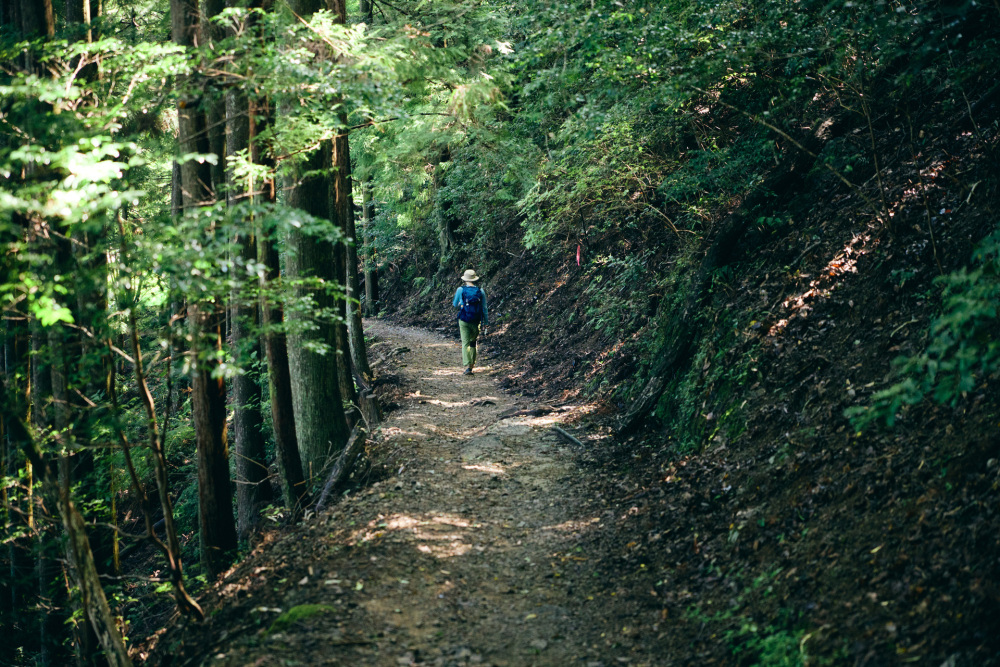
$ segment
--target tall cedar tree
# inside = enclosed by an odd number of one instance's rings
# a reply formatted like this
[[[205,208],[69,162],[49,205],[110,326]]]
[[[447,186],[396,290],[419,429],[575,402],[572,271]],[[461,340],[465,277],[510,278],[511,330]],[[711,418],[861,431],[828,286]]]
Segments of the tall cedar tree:
[[[342,450],[347,441],[349,430],[344,412],[339,380],[341,371],[337,345],[336,324],[323,320],[305,331],[302,327],[289,337],[288,351],[296,434],[303,467],[310,486],[315,486],[330,456]],[[292,280],[311,279],[321,281],[320,287],[311,292],[317,311],[338,312],[336,298],[326,287],[333,287],[343,274],[336,270],[334,243],[292,228],[285,239],[287,276]],[[325,140],[298,165],[297,169],[286,175],[287,204],[321,219],[333,220],[336,213],[330,202],[330,177],[333,148],[331,140]],[[290,4],[292,11],[307,19],[324,6],[319,0],[293,0]],[[291,322],[305,320],[309,315],[297,310],[286,314]],[[325,345],[331,352],[321,355],[310,342]],[[306,290],[301,285],[297,287],[297,296],[306,297]]]
[[[193,419],[196,434],[199,495],[199,530],[202,565],[211,580],[227,567],[237,546],[237,536],[232,504],[226,436],[226,401],[225,382],[218,368],[225,320],[224,309],[218,308],[218,304],[189,302],[187,312],[192,338],[193,371],[191,396]],[[178,131],[181,154],[208,154],[212,151],[205,102],[188,89],[178,105]],[[181,165],[181,190],[184,211],[215,202],[213,171],[208,161],[188,160]],[[203,36],[200,30],[201,16],[196,0],[171,0],[173,40],[180,46],[195,46],[195,36]]]
[[[237,532],[241,540],[246,539],[257,521],[259,505],[272,499],[271,488],[267,481],[268,476],[262,413],[263,394],[255,374],[244,372],[233,379],[234,437],[237,508]],[[259,324],[258,305],[255,301],[247,301],[247,296],[239,290],[234,292],[231,309],[231,339],[237,358],[260,360],[262,350],[261,341],[257,334]],[[247,91],[235,87],[226,93],[226,154],[233,155],[250,148],[250,104]],[[234,240],[244,261],[252,263],[257,259],[257,237],[252,219],[246,219]],[[230,174],[227,180],[227,197],[230,207],[254,197],[255,183],[244,181]],[[229,6],[240,6],[230,0]]]

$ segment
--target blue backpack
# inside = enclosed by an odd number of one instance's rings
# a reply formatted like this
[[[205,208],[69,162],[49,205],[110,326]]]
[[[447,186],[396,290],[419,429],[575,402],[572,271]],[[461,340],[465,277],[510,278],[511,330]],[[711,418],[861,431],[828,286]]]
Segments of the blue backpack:
[[[473,287],[463,286],[461,298],[463,304],[458,313],[458,319],[465,322],[479,325],[483,317],[482,291],[477,287]]]

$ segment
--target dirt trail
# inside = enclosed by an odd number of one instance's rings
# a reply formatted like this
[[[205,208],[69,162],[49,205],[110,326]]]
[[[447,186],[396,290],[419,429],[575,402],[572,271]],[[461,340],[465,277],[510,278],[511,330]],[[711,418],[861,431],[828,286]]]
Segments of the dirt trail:
[[[585,474],[577,468],[577,453],[550,428],[563,412],[540,417],[501,418],[503,412],[533,407],[498,391],[487,359],[472,377],[461,375],[459,343],[425,331],[372,322],[369,329],[397,353],[407,398],[382,426],[383,445],[399,452],[396,475],[348,498],[260,552],[271,554],[271,566],[248,559],[243,577],[233,576],[218,591],[241,600],[223,605],[230,612],[239,607],[247,631],[217,644],[210,662],[217,665],[349,664],[354,665],[563,665],[662,664],[636,636],[630,596],[600,575],[593,560],[580,546],[589,532],[606,529],[615,516],[588,494]],[[327,605],[317,614],[297,620],[285,629],[267,629],[280,613],[302,604]]]

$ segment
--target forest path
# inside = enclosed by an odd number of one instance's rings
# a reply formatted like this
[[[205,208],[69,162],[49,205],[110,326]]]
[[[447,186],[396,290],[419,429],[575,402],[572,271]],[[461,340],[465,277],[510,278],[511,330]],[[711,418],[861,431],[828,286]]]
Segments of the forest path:
[[[380,340],[372,353],[397,358],[406,398],[381,426],[381,447],[394,451],[393,476],[341,501],[269,550],[285,554],[253,595],[256,606],[276,593],[284,598],[272,608],[255,607],[258,627],[266,628],[280,612],[302,604],[327,605],[320,612],[282,629],[259,630],[254,638],[219,647],[211,664],[248,665],[563,665],[660,664],[630,634],[625,596],[597,573],[597,563],[579,548],[581,538],[612,523],[615,515],[588,493],[586,473],[577,467],[577,455],[550,427],[562,412],[540,417],[501,418],[503,413],[532,406],[499,392],[487,359],[472,377],[462,375],[459,344],[434,333],[375,321],[365,324]]]

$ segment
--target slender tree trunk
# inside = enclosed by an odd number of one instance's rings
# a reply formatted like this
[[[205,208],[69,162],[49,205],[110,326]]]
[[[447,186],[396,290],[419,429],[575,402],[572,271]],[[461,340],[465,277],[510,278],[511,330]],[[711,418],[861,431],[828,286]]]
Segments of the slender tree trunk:
[[[351,357],[355,371],[367,380],[371,380],[372,376],[365,344],[361,310],[358,268],[358,247],[360,243],[355,226],[354,205],[351,186],[352,180],[350,172],[351,166],[348,136],[338,137],[335,143],[341,150],[335,149],[336,176],[338,188],[342,188],[344,192],[338,192],[338,200],[343,199],[340,209],[344,219],[345,232],[348,242],[346,248],[346,273],[344,278],[346,290],[347,327],[348,331]]]
[[[4,333],[3,350],[3,374],[0,379],[8,389],[9,412],[0,410],[0,423],[2,427],[3,465],[0,476],[18,476],[22,465],[27,477],[19,485],[2,488],[5,530],[8,535],[18,529],[29,535],[32,529],[32,466],[20,454],[19,443],[14,439],[11,424],[14,419],[27,420],[29,415],[30,369],[29,358],[30,340],[25,322],[6,318],[2,323]],[[31,593],[25,583],[29,581],[32,562],[30,558],[31,538],[10,539],[6,545],[7,562],[5,563],[3,601],[4,615],[0,623],[8,631],[0,645],[0,663],[15,664],[19,658],[16,654],[18,646],[29,643],[30,638],[25,636],[28,629],[25,619]]]
[[[226,183],[226,162],[227,104],[226,97],[217,90],[207,90],[204,98],[207,141],[209,152],[217,156],[216,164],[209,166],[213,199],[220,197],[223,187]],[[225,38],[225,28],[217,22],[210,20],[222,13],[226,6],[226,0],[201,0],[201,19],[199,23],[200,37],[198,46],[210,53],[214,51],[214,44]]]
[[[49,549],[48,541],[52,536],[48,529],[50,523],[42,510],[47,503],[36,503],[36,535],[34,552],[38,607],[37,625],[39,645],[39,663],[44,666],[53,665],[64,658],[59,652],[58,629],[62,624],[52,584],[56,579],[56,568]],[[52,390],[52,373],[47,333],[36,320],[30,322],[31,332],[31,422],[35,432],[46,432],[50,429]],[[55,501],[42,493],[41,499]]]
[[[192,415],[197,441],[199,504],[199,531],[202,565],[211,580],[226,569],[237,546],[237,536],[233,512],[226,437],[226,395],[224,379],[220,376],[213,377],[216,363],[206,363],[205,358],[221,349],[223,317],[219,312],[203,312],[197,305],[191,304],[187,309],[195,343],[192,350],[196,358],[192,381]],[[212,340],[214,349],[209,350],[204,344]]]
[[[267,267],[265,276],[261,277],[261,316],[268,369],[268,383],[275,443],[275,451],[285,506],[294,512],[299,506],[308,489],[304,479],[302,461],[297,442],[292,386],[282,310],[269,296],[271,285],[278,277],[278,253],[273,244],[258,235],[258,261]]]
[[[351,171],[348,136],[342,133],[331,141],[330,167],[330,219],[339,230],[343,240],[334,247],[334,262],[337,279],[344,287],[346,297],[350,291],[349,282],[350,268],[348,264],[349,222],[351,218]],[[336,307],[340,320],[335,327],[338,362],[338,376],[340,393],[343,403],[357,405],[358,399],[351,369],[353,365],[352,346],[347,321],[352,309],[348,307],[347,299],[337,301]],[[346,4],[341,0],[334,0],[330,6],[338,23],[346,24]],[[346,117],[341,117],[342,124],[346,127]],[[363,348],[363,334],[359,331]]]
[[[233,379],[234,427],[237,510],[237,533],[241,540],[246,539],[257,521],[259,505],[272,499],[268,478],[261,410],[262,392],[255,372],[248,372],[247,366],[255,360],[260,362],[261,354],[260,339],[255,329],[259,323],[257,302],[249,299],[248,290],[236,290],[231,297],[232,345],[245,372]],[[232,155],[249,148],[249,134],[248,99],[242,91],[230,91],[227,95],[227,152]],[[245,262],[257,261],[256,239],[253,233],[253,220],[246,219],[246,228],[239,233],[235,241]],[[244,183],[230,178],[228,196],[229,206],[237,205],[251,194],[254,183]]]
[[[260,319],[263,333],[262,340],[266,354],[268,373],[268,384],[276,457],[284,502],[288,509],[296,513],[307,490],[296,435],[291,381],[282,307],[271,297],[271,292],[280,276],[280,257],[269,232],[256,225],[255,230],[258,263],[266,267],[259,284]],[[249,112],[249,128],[252,163],[273,167],[273,161],[258,138],[270,122],[271,108],[268,104],[260,105],[252,100]],[[250,190],[254,198],[273,205],[276,200],[275,180],[269,179],[258,187],[255,183]]]
[[[372,194],[369,180],[367,177],[362,183],[362,196],[363,200],[362,209],[362,232],[363,238],[362,245],[365,288],[365,312],[368,317],[375,316],[378,311],[379,292],[378,285],[378,272],[375,248],[375,240],[372,236],[371,230],[373,209]]]
[[[217,356],[225,323],[225,309],[214,303],[189,303],[188,308],[189,327],[192,333],[194,365],[191,399],[198,454],[199,504],[199,531],[202,562],[209,577],[213,578],[225,569],[237,545],[235,521],[233,515],[226,438],[226,394]],[[189,94],[178,106],[178,133],[181,153],[210,153],[213,149],[206,113]],[[190,160],[181,165],[182,200],[185,211],[200,206],[214,203],[217,176],[209,164]],[[204,40],[209,29],[202,30],[197,0],[171,0],[173,39],[181,46],[195,46],[195,36],[201,35]],[[214,0],[206,5],[208,11],[217,13],[223,6]],[[216,143],[215,150],[223,152]]]
[[[51,351],[52,418],[56,436],[62,444],[62,452],[57,456],[58,487],[46,484],[50,494],[59,494],[53,500],[65,522],[75,477],[74,470],[82,460],[84,469],[92,469],[93,452],[79,449],[75,424],[80,424],[82,430],[86,431],[86,415],[71,401],[69,381],[71,361],[79,361],[82,344],[77,333],[54,326],[48,328],[48,339]],[[77,665],[94,665],[100,649],[96,631],[101,622],[93,616],[100,611],[91,606],[85,592],[78,586],[82,575],[74,570],[81,566],[78,555],[74,550],[74,539],[72,535],[63,545],[66,550],[66,563],[78,584],[76,593],[80,595],[73,600],[74,612],[68,619],[73,633]],[[59,583],[59,568],[51,567],[49,572],[42,571],[40,585],[45,586],[45,580],[49,580],[49,588],[55,599],[64,600],[66,587]],[[72,249],[59,242],[58,265],[65,266]],[[74,314],[74,322],[86,323],[78,309]],[[51,627],[52,633],[57,639],[61,634],[60,630],[67,626],[64,622],[63,628]],[[66,658],[60,646],[58,664]],[[59,614],[49,614],[49,621],[58,620]],[[87,540],[85,525],[81,522],[79,526]],[[45,568],[45,558],[39,561],[40,568]],[[90,566],[97,568],[92,554]]]
[[[339,319],[335,326],[336,342],[336,348],[338,356],[338,382],[342,400],[345,405],[357,405],[357,394],[352,373],[353,361],[351,353],[351,343],[347,320],[350,312],[347,299],[337,299],[336,306]],[[334,248],[334,264],[340,280],[345,282],[348,271],[347,262],[347,248],[346,243],[340,242]],[[355,422],[351,421],[349,425],[353,428]]]
[[[167,474],[167,463],[155,405],[152,394],[148,387],[134,308],[127,311],[128,325],[128,334],[131,346],[135,383],[146,415],[149,450],[164,524],[165,542],[161,542],[152,531],[151,513],[148,509],[148,498],[132,464],[130,448],[122,430],[118,428],[119,437],[136,496],[141,500],[147,527],[147,538],[161,548],[167,558],[170,578],[178,608],[181,612],[198,620],[204,620],[204,612],[186,591],[183,578],[183,565],[179,540],[174,522],[173,509]],[[124,225],[119,217],[119,250],[123,263],[127,257]],[[119,406],[113,384],[110,384],[113,415],[118,420]],[[131,292],[127,287],[121,296],[121,302],[131,301]]]
[[[51,38],[55,33],[55,25],[53,7],[51,0],[20,0],[21,32],[23,37],[30,39],[45,36]]]

